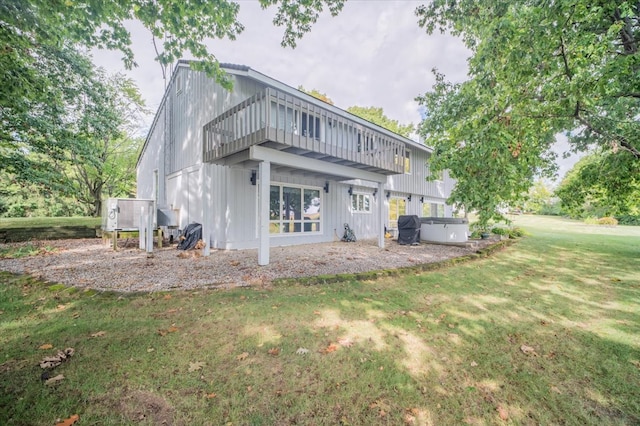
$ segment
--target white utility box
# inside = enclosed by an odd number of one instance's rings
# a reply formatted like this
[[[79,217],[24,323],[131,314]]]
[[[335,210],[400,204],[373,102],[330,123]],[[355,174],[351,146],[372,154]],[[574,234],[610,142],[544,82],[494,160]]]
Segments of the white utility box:
[[[146,223],[140,224],[141,215],[147,216],[150,212],[153,216],[153,226],[155,229],[156,218],[155,203],[153,199],[112,198],[109,198],[103,202],[102,223],[102,229],[105,231],[135,231],[141,228],[146,228]]]

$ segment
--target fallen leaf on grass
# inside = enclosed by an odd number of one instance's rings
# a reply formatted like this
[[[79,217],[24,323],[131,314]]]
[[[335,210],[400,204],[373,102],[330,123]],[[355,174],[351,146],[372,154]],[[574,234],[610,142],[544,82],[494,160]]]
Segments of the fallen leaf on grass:
[[[246,359],[249,355],[249,353],[248,352],[244,352],[236,356],[236,358],[237,360],[242,361]]]
[[[505,421],[509,419],[509,415],[507,410],[504,408],[500,406],[499,405],[496,409],[500,418],[500,419]]]
[[[39,347],[38,349],[42,350],[46,350],[54,348],[52,344],[44,344],[40,346]]]
[[[77,414],[75,414],[62,421],[56,423],[56,426],[70,426],[74,424],[79,420],[79,415]]]
[[[339,344],[344,347],[349,347],[353,346],[353,341],[349,338],[341,338],[337,340]]]
[[[210,399],[212,399],[216,397],[218,395],[215,393],[210,393],[205,395],[205,398]]]
[[[296,352],[297,355],[304,355],[309,353],[309,349],[303,348],[301,347],[297,349]]]
[[[268,354],[274,356],[278,356],[280,352],[280,349],[278,348],[272,348],[268,350]]]
[[[92,333],[90,336],[90,337],[95,338],[99,337],[103,337],[106,333],[105,331],[97,331],[99,332]]]
[[[521,345],[520,349],[523,353],[527,355],[531,355],[538,356],[534,348],[526,345]]]
[[[326,354],[329,353],[336,351],[339,347],[335,343],[331,343],[331,344],[321,351],[321,352]]]
[[[164,298],[163,296],[164,300],[169,300],[173,297],[169,294],[165,295]]]
[[[45,381],[45,385],[50,386],[58,383],[64,379],[64,375],[60,374],[56,376],[48,379]]]
[[[190,362],[188,371],[191,372],[197,371],[202,369],[202,368],[205,364],[205,362],[197,361],[195,362]]]
[[[164,336],[169,333],[173,333],[178,331],[179,329],[178,327],[172,326],[167,329],[159,329],[158,332],[161,336]]]
[[[40,367],[44,369],[48,369],[56,367],[70,358],[76,351],[72,348],[68,348],[63,351],[59,351],[55,356],[46,357],[39,363]]]
[[[478,366],[478,363],[474,361],[473,360],[470,364],[471,367],[475,367]]]
[[[61,311],[67,308],[66,307],[64,304],[59,304],[56,309],[59,311]]]

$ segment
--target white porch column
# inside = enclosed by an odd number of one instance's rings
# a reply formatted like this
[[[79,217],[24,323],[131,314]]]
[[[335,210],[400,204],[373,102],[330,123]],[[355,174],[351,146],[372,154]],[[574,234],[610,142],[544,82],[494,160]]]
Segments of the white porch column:
[[[269,264],[269,210],[270,188],[270,161],[260,161],[258,168],[258,217],[258,234],[259,239],[258,256],[258,265],[263,266]]]
[[[204,246],[202,250],[202,256],[210,256],[210,248],[213,208],[212,201],[211,178],[211,173],[210,173],[212,165],[208,163],[202,163],[201,168],[201,186],[202,218],[202,237],[204,242]]]
[[[384,191],[384,183],[379,181],[377,191],[378,201],[378,221],[379,227],[378,242],[378,246],[383,249],[385,245],[385,234],[384,230],[385,216],[385,204],[384,200],[386,199]]]
[[[155,202],[151,201],[147,203],[146,213],[147,213],[146,220],[147,218],[146,231],[146,253],[153,253],[154,223],[154,210]]]

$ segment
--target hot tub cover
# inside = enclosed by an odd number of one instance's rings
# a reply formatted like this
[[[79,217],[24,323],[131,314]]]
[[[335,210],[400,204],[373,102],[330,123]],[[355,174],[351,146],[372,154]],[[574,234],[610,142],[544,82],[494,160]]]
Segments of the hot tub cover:
[[[458,218],[436,217],[422,217],[419,221],[423,224],[468,224],[468,219],[464,218]]]

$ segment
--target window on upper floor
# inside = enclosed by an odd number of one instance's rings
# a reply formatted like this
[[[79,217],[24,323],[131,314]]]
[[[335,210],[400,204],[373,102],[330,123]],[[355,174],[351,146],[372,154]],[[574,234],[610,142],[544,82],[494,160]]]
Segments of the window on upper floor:
[[[302,118],[301,126],[302,136],[311,137],[315,139],[320,139],[320,118],[313,115],[302,112],[301,116]]]
[[[407,174],[411,174],[411,151],[409,150],[405,150],[404,169],[404,173]]]
[[[405,151],[404,160],[401,156],[398,149],[396,149],[394,158],[394,162],[396,165],[404,163],[403,172],[406,174],[411,174],[411,151],[407,149],[405,149]]]

